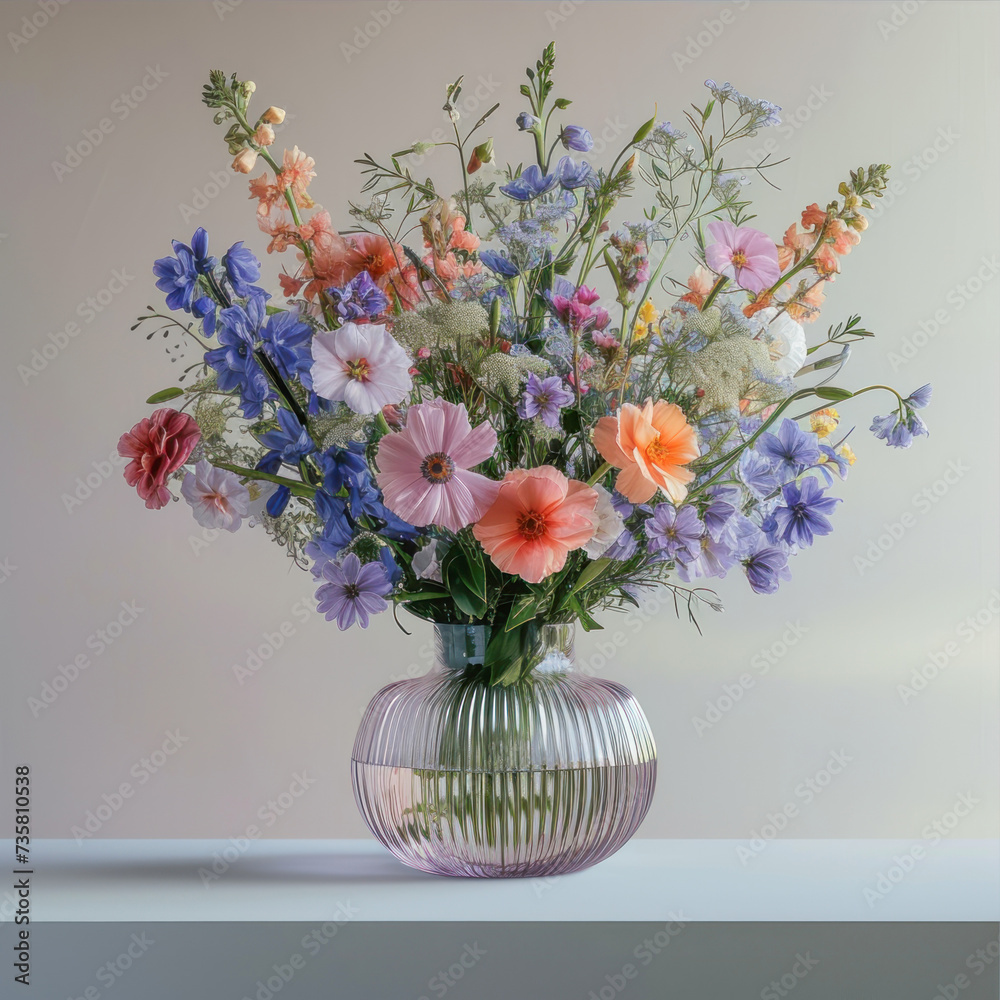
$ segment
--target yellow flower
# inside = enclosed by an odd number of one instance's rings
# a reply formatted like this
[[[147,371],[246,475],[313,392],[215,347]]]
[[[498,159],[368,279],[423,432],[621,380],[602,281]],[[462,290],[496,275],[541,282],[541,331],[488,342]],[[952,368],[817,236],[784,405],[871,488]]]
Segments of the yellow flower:
[[[821,439],[827,437],[837,428],[839,421],[839,414],[837,410],[832,408],[826,408],[818,411],[811,415],[810,424],[811,430]]]
[[[841,447],[838,451],[839,455],[846,460],[849,466],[853,466],[856,460],[856,456],[850,445],[845,443]]]
[[[639,342],[645,339],[649,335],[651,326],[659,320],[659,313],[651,299],[647,299],[640,309],[633,329],[632,336],[633,342]]]

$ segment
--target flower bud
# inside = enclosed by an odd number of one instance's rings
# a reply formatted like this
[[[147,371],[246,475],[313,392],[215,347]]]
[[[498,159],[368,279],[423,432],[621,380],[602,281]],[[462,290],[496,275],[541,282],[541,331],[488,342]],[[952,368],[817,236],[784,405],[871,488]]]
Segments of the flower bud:
[[[261,123],[257,128],[253,136],[253,141],[260,146],[268,146],[273,143],[275,136],[273,128],[268,123]]]
[[[867,229],[869,223],[867,217],[858,213],[857,215],[847,220],[847,225],[858,232],[862,232]]]
[[[232,168],[235,172],[246,174],[253,170],[258,155],[255,150],[249,148],[245,148],[233,159]]]
[[[262,121],[272,124],[281,124],[285,117],[285,110],[271,105],[264,113],[262,117]]]
[[[246,98],[248,98],[256,91],[256,84],[252,81],[245,81],[239,84],[241,94]]]
[[[492,137],[474,148],[473,152],[467,167],[467,171],[470,175],[475,172],[484,164],[493,162],[494,158],[493,140]]]
[[[539,119],[531,115],[527,112],[521,112],[516,119],[516,123],[520,131],[528,131],[533,129],[540,123]]]

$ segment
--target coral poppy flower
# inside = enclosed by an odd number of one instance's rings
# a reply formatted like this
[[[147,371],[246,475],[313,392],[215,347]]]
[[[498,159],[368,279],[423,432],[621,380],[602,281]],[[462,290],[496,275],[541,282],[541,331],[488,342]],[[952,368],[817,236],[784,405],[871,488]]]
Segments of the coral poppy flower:
[[[683,466],[698,457],[700,453],[696,434],[679,406],[660,400],[655,403],[650,399],[641,408],[632,404],[624,403],[617,417],[603,417],[598,422],[593,435],[594,444],[603,458],[621,471],[616,480],[616,490],[632,503],[644,503],[652,499],[658,487],[676,505],[682,503],[687,494],[686,484],[693,480],[695,474]]]
[[[706,264],[715,272],[730,278],[741,288],[756,293],[769,287],[781,276],[775,244],[767,234],[749,227],[738,227],[727,221],[714,221],[706,227],[715,241],[705,248]]]
[[[185,463],[202,434],[193,417],[170,408],[161,408],[140,421],[127,433],[121,436],[118,446],[119,456],[132,459],[124,469],[124,477],[130,486],[134,486],[148,509],[160,509],[170,500],[171,494],[165,484],[168,476]]]
[[[419,525],[434,524],[455,532],[478,520],[496,499],[500,483],[468,470],[489,458],[498,445],[496,431],[488,421],[471,427],[466,407],[439,399],[411,406],[407,412],[405,429],[381,438],[376,459],[380,470],[376,477],[387,507],[408,523]]]
[[[497,567],[503,572],[519,576],[528,583],[538,583],[563,568],[570,551],[583,547],[592,539],[596,528],[594,513],[598,500],[598,492],[581,481],[569,479],[552,466],[542,466],[530,470],[516,469],[508,473],[501,485],[495,502],[473,528],[474,535]]]

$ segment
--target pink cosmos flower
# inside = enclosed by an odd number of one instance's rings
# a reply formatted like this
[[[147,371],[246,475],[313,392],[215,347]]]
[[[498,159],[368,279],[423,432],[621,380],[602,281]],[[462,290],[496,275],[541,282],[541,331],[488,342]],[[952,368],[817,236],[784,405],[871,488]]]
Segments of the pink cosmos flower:
[[[503,572],[519,576],[528,583],[538,583],[564,567],[569,552],[585,546],[595,535],[598,492],[581,481],[569,479],[552,466],[543,466],[529,470],[517,469],[509,472],[502,483],[495,502],[474,527],[472,532],[497,567]]]
[[[311,368],[314,391],[325,399],[344,402],[357,413],[374,414],[386,405],[400,403],[411,389],[410,361],[405,351],[386,330],[385,325],[367,324],[362,326],[349,321],[336,331],[315,334],[312,344],[313,362]]]
[[[496,430],[487,421],[471,427],[466,407],[439,399],[409,407],[405,429],[385,436],[380,441],[376,458],[380,471],[376,477],[387,507],[409,523],[422,526],[434,524],[455,532],[478,520],[496,499],[501,484],[469,470],[492,456],[497,444]]]
[[[140,421],[127,433],[121,436],[118,446],[119,456],[132,459],[124,469],[124,477],[130,486],[134,486],[148,509],[160,509],[170,500],[171,494],[165,484],[168,476],[182,466],[200,438],[200,430],[193,417],[170,408],[161,408]]]
[[[706,263],[715,272],[734,280],[743,289],[758,293],[771,286],[780,277],[780,271],[776,246],[767,234],[749,227],[737,227],[727,221],[714,221],[708,225],[707,229],[716,242],[706,247]]]
[[[243,518],[248,516],[250,503],[249,491],[234,473],[214,467],[203,458],[197,464],[194,472],[187,473],[181,487],[181,493],[192,508],[196,521],[204,527],[227,530],[234,533],[240,526]]]

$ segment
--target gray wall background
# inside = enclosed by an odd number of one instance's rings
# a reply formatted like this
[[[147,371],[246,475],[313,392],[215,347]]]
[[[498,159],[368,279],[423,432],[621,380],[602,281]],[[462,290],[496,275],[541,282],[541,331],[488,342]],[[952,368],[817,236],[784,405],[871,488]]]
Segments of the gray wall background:
[[[788,805],[794,813],[784,837],[921,837],[936,823],[960,838],[997,835],[997,314],[997,4],[984,2],[914,3],[451,3],[284,3],[102,3],[71,0],[44,21],[37,3],[4,3],[0,12],[4,179],[0,221],[5,347],[0,379],[6,431],[0,608],[4,622],[3,763],[33,765],[35,836],[68,837],[107,801],[118,805],[93,832],[102,837],[239,837],[303,772],[317,780],[264,830],[273,837],[365,836],[350,790],[348,758],[362,707],[391,677],[426,670],[429,630],[418,624],[408,638],[385,615],[367,631],[342,634],[311,611],[313,586],[257,528],[205,542],[184,503],[149,513],[108,462],[120,434],[151,410],[142,401],[177,374],[163,347],[128,328],[147,303],[162,307],[150,264],[202,224],[217,254],[240,238],[262,255],[266,240],[199,92],[211,67],[255,80],[259,108],[275,103],[291,112],[275,145],[299,145],[318,161],[311,193],[345,226],[347,200],[360,197],[355,156],[393,152],[439,127],[445,85],[465,72],[470,116],[501,100],[492,130],[501,162],[530,155],[513,125],[523,71],[550,39],[557,41],[557,92],[575,99],[569,116],[609,143],[604,163],[653,109],[676,124],[708,76],[784,106],[784,126],[761,132],[750,148],[793,159],[771,174],[781,192],[753,180],[759,225],[777,238],[809,202],[828,202],[849,169],[878,160],[893,163],[894,187],[829,293],[820,327],[859,311],[878,339],[859,346],[842,383],[891,382],[906,391],[933,380],[932,435],[907,452],[890,451],[866,432],[872,416],[889,408],[872,394],[841,408],[858,456],[836,515],[836,532],[793,562],[794,582],[772,598],[756,597],[737,574],[717,583],[727,613],[702,615],[703,637],[668,609],[656,616],[606,620],[607,631],[580,638],[579,651],[589,667],[634,689],[652,723],[662,758],[657,798],[639,836],[748,838]],[[241,683],[233,670],[286,623],[283,646]],[[68,172],[53,167],[104,118],[113,126]],[[459,185],[458,165],[440,148],[425,161],[440,187]],[[143,609],[109,646],[94,637],[120,614],[123,602]],[[931,656],[946,664],[911,698],[899,692]],[[50,343],[63,344],[35,375],[18,371]],[[64,684],[59,673],[83,653],[90,665]],[[359,45],[373,11],[385,11],[374,37]],[[272,256],[264,273],[273,289],[282,258]]]

